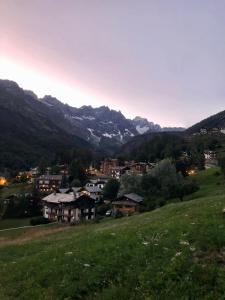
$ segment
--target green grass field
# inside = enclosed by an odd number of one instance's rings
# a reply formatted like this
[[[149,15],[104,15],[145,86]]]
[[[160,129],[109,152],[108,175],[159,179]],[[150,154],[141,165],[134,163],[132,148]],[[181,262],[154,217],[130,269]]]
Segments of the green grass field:
[[[201,186],[200,190],[190,197],[188,201],[180,203],[172,203],[154,211],[125,218],[104,221],[98,224],[94,224],[69,227],[56,227],[57,232],[46,229],[45,233],[40,228],[25,232],[17,237],[8,235],[2,238],[0,233],[0,298],[5,300],[14,299],[30,300],[41,299],[62,299],[66,300],[85,299],[113,299],[117,300],[152,299],[225,299],[225,219],[221,212],[225,205],[225,180],[220,176],[216,175],[216,170],[209,170],[199,174],[196,179]]]
[[[26,226],[29,226],[30,224],[30,219],[32,218],[17,218],[15,219],[0,219],[0,230],[11,228]]]
[[[31,192],[33,188],[32,184],[24,183],[13,183],[15,184],[11,184],[1,189],[0,190],[0,199],[4,199],[14,194],[18,194],[29,193]]]

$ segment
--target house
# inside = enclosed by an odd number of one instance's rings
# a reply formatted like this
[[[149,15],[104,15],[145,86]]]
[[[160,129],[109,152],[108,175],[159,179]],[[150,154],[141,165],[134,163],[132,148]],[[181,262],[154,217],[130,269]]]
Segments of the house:
[[[101,173],[98,169],[91,166],[85,170],[86,173],[88,177],[95,177],[101,175]]]
[[[83,188],[88,192],[88,194],[91,198],[95,199],[96,204],[97,203],[101,201],[103,197],[103,193],[102,189],[97,186],[93,186],[91,187],[87,187]]]
[[[84,194],[77,197],[73,194],[53,193],[42,199],[43,205],[43,216],[51,221],[62,222],[70,223],[79,222],[83,220],[89,220],[95,218],[95,200],[89,196]]]
[[[126,172],[128,174],[134,174],[141,175],[145,173],[146,173],[153,168],[154,168],[155,164],[151,163],[141,162],[137,162],[139,163],[133,163]]]
[[[31,168],[29,172],[30,172],[32,177],[35,178],[38,176],[39,172],[39,171],[38,167],[34,167],[36,168]]]
[[[41,192],[47,193],[52,192],[61,188],[62,188],[63,179],[63,175],[41,175],[40,177],[36,179],[36,188]]]
[[[214,167],[218,166],[218,164],[217,155],[215,151],[207,150],[204,151],[205,165],[205,169],[213,168]]]
[[[126,173],[126,171],[130,170],[130,167],[126,166],[116,166],[118,167],[113,167],[111,170],[111,177],[115,179],[119,180],[122,175]]]
[[[101,162],[100,171],[101,173],[106,175],[111,176],[111,172],[112,168],[114,168],[118,166],[118,160],[116,159],[105,159],[105,160]]]
[[[129,193],[131,194],[126,194],[117,198],[117,199],[112,202],[112,206],[113,214],[120,212],[126,215],[130,215],[131,214],[139,211],[140,206],[143,202],[143,197],[140,196],[134,193]]]
[[[106,183],[107,183],[109,179],[108,177],[106,178],[102,178],[100,177],[95,179],[91,179],[86,183],[85,187],[92,187],[97,186],[101,189],[103,189]]]
[[[84,187],[73,187],[72,189],[75,196],[76,197],[80,197],[82,195],[86,195],[90,197],[95,200],[96,204],[97,203],[101,201],[103,197],[103,193],[102,189],[97,186],[86,186]]]

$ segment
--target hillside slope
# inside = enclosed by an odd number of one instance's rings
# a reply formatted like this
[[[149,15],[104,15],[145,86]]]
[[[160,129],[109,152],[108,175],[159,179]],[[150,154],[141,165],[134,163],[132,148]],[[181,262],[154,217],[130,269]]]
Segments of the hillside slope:
[[[225,128],[225,111],[222,111],[203,120],[195,124],[186,130],[186,133],[191,134],[198,132],[203,128],[205,129],[220,128]]]
[[[60,114],[56,112],[54,112],[21,88],[14,82],[4,80],[0,80],[0,164],[0,168],[4,169],[5,167],[17,169],[36,165],[42,157],[48,158],[49,157],[53,158],[56,153],[76,146],[82,148],[92,148],[86,141],[75,135],[71,134],[70,128],[70,124],[64,120]]]
[[[171,204],[151,212],[125,218],[105,221],[99,224],[84,225],[75,227],[66,227],[64,232],[35,237],[34,233],[26,243],[23,238],[29,236],[29,232],[22,232],[17,239],[14,234],[11,247],[5,243],[6,235],[0,235],[0,291],[1,299],[105,299],[212,299],[224,299],[225,295],[224,281],[225,277],[225,220],[222,215],[222,210],[225,206],[224,191],[224,179],[217,175],[216,170],[210,170],[201,174],[197,179],[201,186],[200,190],[187,202]]]

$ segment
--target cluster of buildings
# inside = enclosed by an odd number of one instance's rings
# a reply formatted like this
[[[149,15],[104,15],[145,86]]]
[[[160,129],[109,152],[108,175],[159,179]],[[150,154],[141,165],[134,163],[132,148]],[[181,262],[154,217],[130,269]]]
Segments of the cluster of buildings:
[[[120,179],[123,174],[138,174],[140,175],[147,172],[155,166],[153,164],[145,163],[126,162],[124,166],[120,166],[117,159],[106,159],[101,162],[100,170],[92,168],[87,169],[86,171],[90,179],[86,182],[85,186],[79,187],[66,187],[65,182],[65,174],[52,175],[50,174],[42,175],[36,178],[35,182],[37,190],[47,195],[42,199],[43,207],[43,216],[51,221],[71,223],[94,219],[96,214],[96,205],[102,202],[103,198],[103,190],[105,185],[110,178]],[[129,215],[138,211],[143,201],[143,198],[135,194],[126,194],[115,199],[111,204],[112,209],[111,211],[112,215],[118,212]]]
[[[84,220],[90,220],[95,218],[96,214],[96,204],[103,202],[103,190],[105,185],[110,178],[120,180],[121,176],[125,174],[132,174],[141,175],[146,173],[150,170],[155,167],[155,163],[137,162],[132,161],[126,162],[121,167],[117,159],[106,159],[100,163],[100,169],[92,168],[86,169],[89,179],[83,187],[67,187],[65,179],[68,174],[64,171],[56,175],[47,174],[37,177],[35,181],[36,188],[42,193],[47,195],[42,199],[43,207],[43,216],[51,221],[74,223]],[[138,212],[143,201],[141,196],[134,194],[126,194],[116,198],[116,199],[111,202],[111,211],[112,215],[118,212],[129,215]],[[205,160],[205,167],[209,168],[217,165],[216,152],[208,150],[204,152]],[[196,170],[191,167],[189,176],[196,175]],[[184,151],[181,156],[184,159],[188,159],[188,154]]]
[[[134,174],[141,175],[148,172],[150,169],[154,168],[155,164],[153,163],[142,162],[126,161],[123,166],[120,166],[118,160],[116,159],[105,159],[105,160],[101,162],[100,168],[100,172],[111,177],[119,180],[122,175],[127,174]]]
[[[120,180],[121,176],[125,174],[129,175],[133,174],[140,175],[140,176],[148,172],[155,167],[154,163],[128,161],[121,165],[117,159],[110,159],[108,158],[101,162],[99,169],[91,167],[85,171],[89,178],[89,179],[84,186],[76,187],[68,187],[67,179],[69,174],[68,171],[68,167],[63,165],[58,167],[57,175],[53,174],[50,174],[50,169],[47,170],[47,174],[39,175],[38,168],[34,168],[27,172],[22,172],[18,174],[18,179],[25,175],[29,182],[34,182],[37,190],[46,196],[42,197],[43,211],[43,216],[51,221],[74,223],[84,220],[90,220],[95,218],[96,214],[96,205],[103,201],[103,190],[105,185],[110,178]],[[126,194],[118,197],[111,202],[111,211],[112,215],[118,212],[129,215],[139,211],[143,201],[142,197],[133,193],[131,194]],[[208,150],[204,152],[205,162],[205,167],[209,168],[217,165],[217,161],[216,152]],[[187,153],[183,152],[180,157],[185,160],[189,158]],[[0,176],[0,185],[4,185],[6,183],[5,178]],[[191,170],[189,175],[195,175],[195,170]]]
[[[91,220],[95,218],[96,214],[96,204],[102,200],[102,187],[105,183],[101,181],[96,181],[92,180],[87,183],[84,187],[79,187],[59,189],[50,194],[46,196],[42,199],[43,207],[43,216],[51,221],[71,223],[76,223],[85,220]],[[139,211],[140,206],[143,202],[143,198],[135,194],[126,194],[115,199],[111,204],[112,206],[112,216],[119,212],[127,215],[132,214]]]
[[[200,132],[193,133],[194,136],[199,135],[204,135],[209,134],[213,135],[223,133],[221,134],[225,134],[225,128],[220,128],[214,127],[216,128],[205,129],[207,128],[202,128],[198,131]]]

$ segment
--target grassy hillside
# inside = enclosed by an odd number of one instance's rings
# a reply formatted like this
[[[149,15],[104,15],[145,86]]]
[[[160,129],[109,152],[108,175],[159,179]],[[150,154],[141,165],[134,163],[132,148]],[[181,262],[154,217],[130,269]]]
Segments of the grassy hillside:
[[[9,234],[0,235],[0,299],[72,299],[181,299],[225,299],[225,219],[222,214],[222,210],[225,206],[225,190],[224,179],[216,174],[214,169],[200,174],[197,179],[201,185],[201,189],[186,202],[171,204],[151,212],[115,220],[108,220],[98,224],[85,225],[74,227],[57,227],[50,230],[45,228],[42,233],[40,228],[24,231],[17,236]]]

